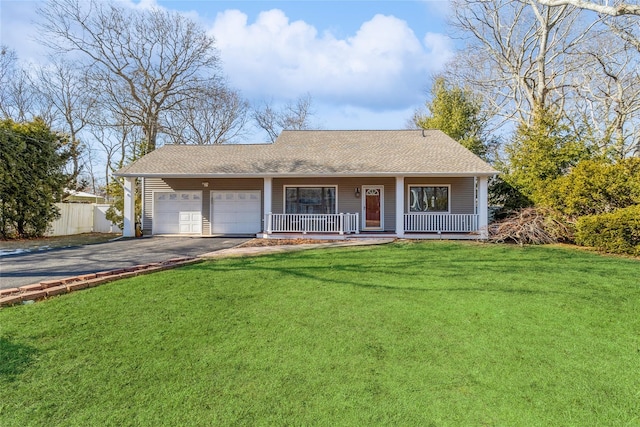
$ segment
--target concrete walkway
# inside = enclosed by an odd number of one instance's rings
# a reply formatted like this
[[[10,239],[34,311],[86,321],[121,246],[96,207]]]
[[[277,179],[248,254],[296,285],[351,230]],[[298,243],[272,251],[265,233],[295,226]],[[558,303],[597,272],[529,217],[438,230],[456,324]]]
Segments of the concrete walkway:
[[[216,251],[200,255],[200,258],[216,259],[234,257],[256,256],[266,254],[299,251],[319,248],[338,247],[365,246],[387,244],[393,242],[394,238],[381,238],[373,239],[368,239],[345,240],[327,243],[315,243],[305,244],[283,245],[262,246],[242,247],[235,247]]]

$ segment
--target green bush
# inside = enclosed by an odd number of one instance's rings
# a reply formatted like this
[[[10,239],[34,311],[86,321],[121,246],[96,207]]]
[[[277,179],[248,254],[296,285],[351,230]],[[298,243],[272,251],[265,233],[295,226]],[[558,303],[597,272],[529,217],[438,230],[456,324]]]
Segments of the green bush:
[[[640,255],[640,205],[636,205],[625,208],[616,210],[615,212],[596,215],[584,216],[578,219],[576,226],[576,243],[580,245],[593,247],[608,252],[622,254]]]
[[[553,181],[545,190],[544,196],[540,201],[543,205],[551,207],[571,216],[595,215],[614,212],[619,209],[635,205],[640,203],[640,158],[629,158],[613,163],[605,159],[593,159],[580,161],[568,174]]]

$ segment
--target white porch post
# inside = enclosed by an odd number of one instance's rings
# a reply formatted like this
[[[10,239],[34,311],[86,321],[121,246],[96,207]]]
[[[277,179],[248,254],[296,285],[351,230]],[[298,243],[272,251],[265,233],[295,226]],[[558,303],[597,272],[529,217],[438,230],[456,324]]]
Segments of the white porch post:
[[[269,234],[271,233],[271,218],[270,214],[272,213],[272,177],[264,177],[263,194],[263,201],[264,223],[263,230]]]
[[[135,203],[136,177],[124,177],[124,210],[123,214],[124,218],[123,233],[123,237],[135,237]]]
[[[477,197],[478,197],[477,203],[478,215],[478,225],[481,239],[488,239],[488,177],[484,176],[477,179],[478,185]]]
[[[396,222],[395,229],[397,237],[404,237],[405,230],[404,229],[404,209],[405,201],[404,176],[397,176],[396,179],[395,193],[396,199]]]

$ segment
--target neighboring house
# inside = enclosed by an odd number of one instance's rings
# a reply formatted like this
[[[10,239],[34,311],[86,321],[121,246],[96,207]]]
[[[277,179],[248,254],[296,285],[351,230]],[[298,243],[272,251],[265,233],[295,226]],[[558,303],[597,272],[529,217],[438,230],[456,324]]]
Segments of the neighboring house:
[[[498,173],[492,167],[442,132],[436,130],[360,131],[283,131],[274,144],[165,145],[117,172],[117,176],[125,177],[125,236],[134,236],[134,179],[142,178],[143,204],[142,226],[145,234],[228,235],[245,234],[266,237],[335,236],[394,236],[416,238],[486,238],[488,205],[487,188],[488,178]]]
[[[85,192],[65,189],[65,193],[68,195],[64,198],[63,202],[68,203],[105,203],[105,198],[97,195]]]

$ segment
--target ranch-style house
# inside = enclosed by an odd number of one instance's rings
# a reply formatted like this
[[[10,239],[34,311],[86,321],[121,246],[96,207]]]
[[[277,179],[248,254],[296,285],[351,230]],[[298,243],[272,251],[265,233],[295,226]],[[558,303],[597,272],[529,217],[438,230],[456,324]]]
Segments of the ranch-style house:
[[[488,219],[488,179],[499,172],[454,140],[439,130],[306,130],[302,131],[284,131],[272,144],[165,145],[115,173],[125,180],[124,236],[135,236],[134,204],[137,178],[141,180],[142,202],[142,229],[145,234],[196,235],[252,235],[265,238],[319,237],[330,238],[385,236],[415,238],[486,239]]]

